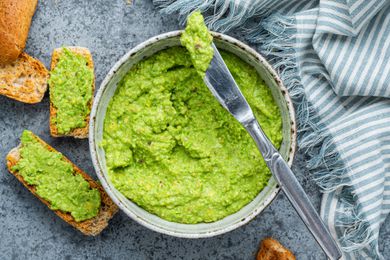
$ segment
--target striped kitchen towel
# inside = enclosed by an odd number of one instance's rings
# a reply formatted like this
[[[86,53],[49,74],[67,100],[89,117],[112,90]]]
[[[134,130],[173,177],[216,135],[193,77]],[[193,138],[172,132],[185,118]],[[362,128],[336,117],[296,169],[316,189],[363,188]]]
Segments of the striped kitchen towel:
[[[311,170],[312,176],[324,192],[321,209],[321,215],[342,248],[345,259],[382,259],[378,249],[379,229],[390,210],[390,98],[390,25],[390,0],[197,0],[154,0],[155,4],[163,8],[164,13],[178,13],[183,24],[188,14],[196,9],[200,9],[206,17],[206,21],[211,29],[224,32],[235,28],[244,32],[248,36],[247,40],[257,44],[259,51],[266,55],[280,74],[295,104],[299,126],[299,147],[308,157],[307,167]]]

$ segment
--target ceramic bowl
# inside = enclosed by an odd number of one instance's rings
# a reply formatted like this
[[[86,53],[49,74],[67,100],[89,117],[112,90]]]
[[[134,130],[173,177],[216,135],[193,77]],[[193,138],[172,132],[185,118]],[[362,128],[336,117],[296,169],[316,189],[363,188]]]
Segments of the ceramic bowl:
[[[174,31],[154,37],[138,45],[123,56],[112,68],[103,81],[96,95],[91,114],[89,137],[90,150],[95,170],[105,190],[115,203],[131,218],[142,225],[152,230],[177,237],[194,238],[210,237],[225,233],[244,225],[261,212],[275,197],[280,189],[274,178],[270,179],[268,185],[248,204],[239,211],[220,220],[212,223],[185,224],[170,222],[146,211],[118,192],[110,181],[107,173],[104,150],[99,145],[103,134],[103,124],[107,107],[116,90],[118,83],[133,65],[163,49],[180,45],[180,38],[182,31]],[[291,167],[296,145],[296,128],[293,105],[287,91],[277,74],[270,65],[261,55],[245,44],[229,36],[213,32],[214,42],[219,49],[234,53],[246,62],[254,67],[270,89],[283,117],[283,140],[280,151]]]

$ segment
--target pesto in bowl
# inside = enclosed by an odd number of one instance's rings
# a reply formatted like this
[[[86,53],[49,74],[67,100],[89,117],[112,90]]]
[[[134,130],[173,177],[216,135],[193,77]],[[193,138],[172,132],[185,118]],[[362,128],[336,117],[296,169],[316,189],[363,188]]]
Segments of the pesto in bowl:
[[[181,38],[181,43],[187,47],[173,47],[162,50],[133,66],[119,83],[118,87],[107,108],[104,126],[102,146],[105,152],[108,175],[112,183],[118,191],[146,210],[168,221],[191,224],[216,221],[236,212],[253,200],[267,184],[271,174],[251,137],[246,131],[217,101],[203,82],[202,78],[213,55],[211,46],[212,38],[203,22],[200,13],[195,12],[190,18],[186,29]],[[223,57],[230,71],[246,97],[265,132],[278,149],[282,140],[282,120],[280,112],[271,92],[254,68],[249,65],[233,54],[222,51]]]

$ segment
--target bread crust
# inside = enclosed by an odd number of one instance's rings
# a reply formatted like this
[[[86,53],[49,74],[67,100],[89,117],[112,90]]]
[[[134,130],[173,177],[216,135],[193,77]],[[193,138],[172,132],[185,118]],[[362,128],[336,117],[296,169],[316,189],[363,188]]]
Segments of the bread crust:
[[[16,60],[22,52],[24,50],[31,22],[37,6],[38,0],[19,1],[13,0],[0,0],[0,64],[6,64]]]
[[[296,259],[292,252],[291,251],[287,249],[276,240],[272,238],[265,238],[261,243],[260,249],[257,255],[257,260],[294,260]]]
[[[86,126],[82,128],[78,128],[74,129],[70,132],[65,134],[59,134],[58,129],[55,123],[56,113],[57,115],[57,110],[50,100],[50,130],[51,136],[56,137],[60,137],[69,136],[81,139],[88,138],[89,128],[90,114],[85,118]],[[94,65],[91,53],[87,48],[74,46],[63,47],[66,48],[74,53],[81,55],[87,59],[87,66],[94,71]],[[63,48],[58,48],[53,51],[51,63],[51,70],[53,70],[57,64],[63,52]],[[89,108],[92,108],[93,101],[95,88],[95,75],[94,77],[92,87],[92,95],[91,99],[88,104]],[[49,88],[52,89],[56,87],[51,85]]]
[[[0,65],[0,94],[19,101],[32,104],[40,102],[42,100],[47,89],[47,82],[49,75],[49,73],[43,63],[25,53],[22,53],[17,60],[5,65]]]
[[[72,164],[74,171],[79,174],[89,183],[91,188],[95,188],[99,191],[101,198],[101,206],[97,216],[91,219],[86,220],[81,222],[76,222],[70,213],[66,213],[59,210],[51,210],[66,222],[80,231],[84,234],[90,236],[96,236],[108,225],[108,221],[117,213],[118,209],[117,205],[113,202],[104,190],[102,186],[95,181],[87,174],[80,169],[64,156],[63,157],[64,160]],[[23,185],[43,203],[50,208],[50,203],[41,197],[36,193],[36,189],[34,185],[29,185],[17,171],[13,171],[12,168],[20,159],[20,151],[21,145],[18,146],[10,151],[6,158],[7,162],[7,166],[10,173],[14,175]],[[50,146],[37,136],[34,135],[35,138],[46,147],[49,151],[57,151]]]

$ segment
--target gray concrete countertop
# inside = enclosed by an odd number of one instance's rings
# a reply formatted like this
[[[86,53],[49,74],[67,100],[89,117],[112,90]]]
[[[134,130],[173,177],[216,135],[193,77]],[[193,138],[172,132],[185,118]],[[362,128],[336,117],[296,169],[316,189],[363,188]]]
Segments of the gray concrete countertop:
[[[296,254],[298,259],[326,259],[322,252],[282,193],[274,201],[266,210],[247,225],[229,233],[212,238],[192,240],[171,237],[151,231],[134,222],[121,212],[112,219],[108,228],[96,237],[86,237],[65,223],[27,191],[12,175],[8,174],[4,161],[8,151],[17,145],[23,129],[30,129],[56,148],[87,172],[95,176],[86,140],[76,140],[69,138],[54,139],[49,136],[48,120],[49,116],[49,101],[47,93],[42,103],[34,105],[28,105],[0,96],[0,242],[0,259],[254,259],[259,243],[263,238],[271,236],[279,240]],[[131,7],[126,5],[126,0],[46,0],[40,2],[34,18],[27,44],[26,52],[40,59],[49,67],[52,49],[65,45],[76,45],[88,47],[92,52],[96,67],[97,87],[112,65],[126,52],[137,44],[155,35],[179,28],[175,16],[163,17],[153,6],[150,0],[141,0]],[[297,155],[294,169],[315,205],[319,207],[320,195],[316,186],[309,181],[306,173],[300,171],[304,162],[302,155]],[[385,254],[386,259],[390,259],[390,223],[389,218],[381,230],[380,250]]]

